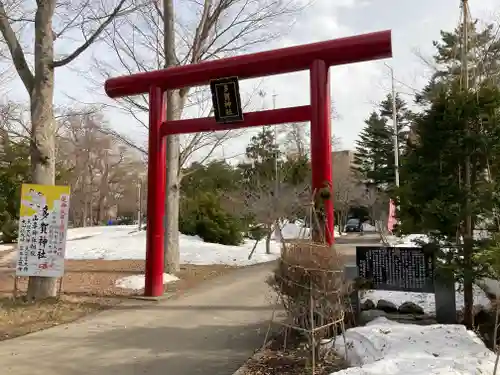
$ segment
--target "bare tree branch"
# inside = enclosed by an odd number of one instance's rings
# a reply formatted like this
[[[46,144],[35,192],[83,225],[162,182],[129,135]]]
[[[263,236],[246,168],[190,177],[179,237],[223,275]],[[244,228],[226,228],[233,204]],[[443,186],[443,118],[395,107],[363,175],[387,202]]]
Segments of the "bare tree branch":
[[[30,69],[25,57],[25,54],[17,37],[9,21],[5,8],[4,2],[0,0],[0,30],[12,56],[13,63],[26,89],[30,95],[33,89],[34,79],[33,73]]]
[[[151,2],[129,16],[113,22],[113,29],[105,31],[104,41],[110,48],[116,61],[108,56],[95,61],[96,69],[101,76],[107,77],[121,73],[117,67],[124,69],[129,74],[163,68],[162,61],[168,60],[170,64],[195,63],[219,55],[231,54],[235,51],[265,40],[258,35],[266,35],[268,40],[276,37],[276,33],[270,32],[266,28],[274,19],[294,14],[300,8],[294,5],[294,0],[287,1],[279,0],[211,0],[199,2],[190,2],[189,7],[199,7],[199,15],[195,25],[180,18],[176,20],[175,28],[176,42],[175,49],[179,49],[179,56],[167,56],[164,47],[165,43],[159,43],[165,36],[160,23],[166,18],[156,2]],[[138,111],[147,111],[148,106],[147,95],[118,100],[120,107],[138,120],[144,126],[148,126],[138,117]],[[186,97],[188,105],[199,106],[203,101],[185,89],[180,92],[181,97]],[[204,143],[208,138],[191,137],[189,142],[198,141]],[[222,144],[221,139],[213,139],[213,143]],[[210,100],[207,94],[203,100]],[[186,146],[183,152],[187,152]]]
[[[123,6],[127,0],[121,0],[111,13],[105,20],[89,38],[79,47],[70,54],[64,58],[60,60],[54,61],[52,65],[55,68],[60,67],[66,65],[74,60],[81,54],[91,46],[94,41],[98,38],[105,29],[121,11]]]

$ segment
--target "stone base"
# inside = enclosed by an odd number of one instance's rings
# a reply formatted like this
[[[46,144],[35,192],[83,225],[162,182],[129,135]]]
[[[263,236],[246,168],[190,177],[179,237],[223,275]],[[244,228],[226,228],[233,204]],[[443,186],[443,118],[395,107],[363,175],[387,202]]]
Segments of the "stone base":
[[[158,302],[163,301],[169,299],[173,296],[173,293],[166,293],[162,295],[154,297],[142,296],[130,296],[127,298],[136,300],[149,301]]]
[[[376,309],[371,310],[365,310],[360,313],[359,318],[359,325],[364,325],[373,320],[380,317],[384,317],[390,320],[406,324],[429,325],[437,323],[435,316],[424,314],[404,314],[396,312],[390,313]]]

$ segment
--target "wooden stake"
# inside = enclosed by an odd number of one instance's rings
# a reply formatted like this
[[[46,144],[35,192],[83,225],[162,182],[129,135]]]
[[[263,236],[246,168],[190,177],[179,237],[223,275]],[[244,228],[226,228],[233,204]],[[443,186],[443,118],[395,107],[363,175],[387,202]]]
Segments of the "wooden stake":
[[[57,298],[61,298],[63,285],[63,277],[60,277],[59,280],[58,290],[57,294]]]
[[[312,375],[315,375],[315,363],[316,359],[315,353],[316,355],[315,333],[314,312],[314,301],[312,291],[312,281],[310,281],[310,310],[311,332],[311,340],[312,362]]]

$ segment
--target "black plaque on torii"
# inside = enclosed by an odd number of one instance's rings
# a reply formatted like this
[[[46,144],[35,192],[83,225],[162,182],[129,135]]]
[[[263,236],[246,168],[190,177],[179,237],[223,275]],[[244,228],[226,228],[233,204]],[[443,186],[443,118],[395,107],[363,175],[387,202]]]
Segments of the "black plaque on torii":
[[[224,123],[239,122],[243,121],[243,115],[240,96],[238,78],[236,77],[229,77],[227,78],[216,79],[210,81],[210,87],[212,95],[212,99],[215,119],[219,123]]]

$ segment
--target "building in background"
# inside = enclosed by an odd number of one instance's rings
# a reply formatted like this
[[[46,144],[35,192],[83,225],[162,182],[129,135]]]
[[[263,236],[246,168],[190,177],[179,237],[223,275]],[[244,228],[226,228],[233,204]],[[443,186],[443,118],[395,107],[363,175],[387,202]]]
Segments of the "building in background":
[[[335,171],[336,168],[339,168],[341,170],[347,170],[353,167],[354,165],[354,151],[348,150],[344,150],[340,151],[336,151],[332,152],[332,156],[333,170]]]

